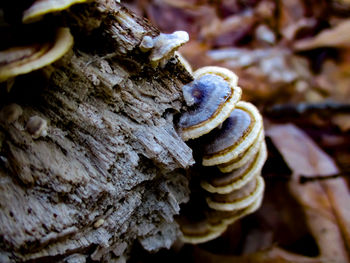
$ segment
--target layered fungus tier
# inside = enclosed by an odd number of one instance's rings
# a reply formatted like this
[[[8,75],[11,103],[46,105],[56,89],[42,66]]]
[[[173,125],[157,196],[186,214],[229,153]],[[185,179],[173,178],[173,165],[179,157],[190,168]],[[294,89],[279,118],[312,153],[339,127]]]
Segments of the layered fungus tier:
[[[243,217],[256,211],[261,206],[265,185],[264,180],[261,175],[261,171],[266,160],[267,156],[262,117],[256,107],[248,102],[240,101],[242,89],[237,86],[238,78],[234,73],[225,68],[209,66],[197,70],[193,73],[195,80],[183,87],[183,95],[189,110],[183,113],[177,124],[179,132],[184,140],[189,142],[194,152],[196,163],[188,172],[189,176],[192,181],[192,196],[189,203],[185,205],[178,219],[183,236],[182,240],[186,243],[203,243],[215,239],[225,232],[228,226]]]

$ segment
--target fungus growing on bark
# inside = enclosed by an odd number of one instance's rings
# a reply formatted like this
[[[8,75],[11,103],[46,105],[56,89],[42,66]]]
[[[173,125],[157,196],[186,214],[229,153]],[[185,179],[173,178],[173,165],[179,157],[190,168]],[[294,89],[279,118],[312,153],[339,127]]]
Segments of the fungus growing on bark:
[[[70,32],[69,28],[58,28],[54,40],[41,44],[34,44],[27,46],[12,47],[6,50],[0,51],[0,83],[18,75],[25,74],[35,70],[39,69],[52,63],[60,58],[72,47],[73,43],[73,38]]]
[[[259,134],[258,138],[253,143],[246,151],[241,154],[236,158],[226,163],[218,165],[219,170],[224,173],[228,173],[243,166],[245,164],[256,155],[260,148],[265,138],[264,132],[262,129]]]
[[[190,106],[189,111],[184,113],[180,118],[178,125],[181,130],[181,135],[184,140],[194,139],[210,132],[218,126],[230,115],[241,96],[241,90],[239,87],[231,85],[220,76],[211,74],[207,74],[199,77],[187,85],[183,86],[183,95],[187,105]]]
[[[220,236],[226,231],[227,227],[243,217],[256,211],[260,207],[262,200],[262,195],[259,195],[254,201],[242,209],[236,209],[232,211],[225,211],[215,210],[208,207],[203,207],[199,213],[201,213],[200,218],[193,219],[193,214],[184,214],[180,216],[177,221],[180,225],[180,229],[182,233],[181,239],[184,243],[197,244],[204,243],[214,239]],[[196,211],[186,211],[189,213],[196,213]]]
[[[45,137],[47,134],[47,121],[44,119],[38,116],[33,116],[31,117],[30,117],[26,125],[26,129],[29,134],[35,139],[39,138],[40,137]]]
[[[235,222],[239,219],[256,211],[261,205],[263,197],[263,194],[261,194],[252,204],[247,207],[248,208],[232,211],[222,211],[223,214],[226,213],[230,214],[231,212],[233,215],[225,219],[224,222],[227,226],[232,224]]]
[[[209,207],[216,210],[225,211],[233,211],[245,208],[249,206],[257,200],[262,194],[264,190],[264,181],[261,176],[257,176],[241,188],[233,191],[227,194],[212,194],[208,197],[206,199]]]
[[[259,134],[263,128],[262,118],[259,112],[255,107],[255,106],[247,102],[241,101],[237,103],[236,108],[227,119],[223,122],[221,127],[216,129],[210,136],[204,147],[203,166],[211,166],[229,162],[237,158],[249,148],[254,142],[258,138]]]
[[[235,209],[231,211],[226,211],[209,208],[207,208],[211,211],[208,214],[208,218],[209,222],[215,222],[213,223],[221,222],[227,226],[228,226],[236,221],[241,218],[255,211],[260,207],[262,200],[262,195],[259,196],[249,205],[244,208],[240,209]]]
[[[151,63],[153,67],[157,67],[159,64],[162,68],[167,64],[168,60],[173,56],[175,51],[189,40],[189,36],[187,32],[183,31],[176,31],[171,34],[167,34],[161,33],[156,37],[153,38],[149,36],[144,36],[140,45],[140,51],[145,52],[151,50],[149,57]]]
[[[224,222],[221,221],[216,224],[211,224],[206,217],[201,220],[197,221],[192,221],[184,220],[180,222],[180,227],[183,235],[181,239],[183,242],[188,243],[194,244],[203,243],[209,241],[218,237],[226,230],[227,226]]]
[[[265,162],[267,157],[267,152],[266,145],[267,144],[263,143],[257,155],[245,165],[229,173],[217,173],[213,175],[208,175],[206,179],[201,182],[201,186],[207,191],[211,193],[215,193],[226,194],[231,192],[242,187],[261,173],[261,170]]]
[[[88,0],[36,0],[30,7],[23,12],[22,22],[25,23],[29,23],[38,20],[43,16],[46,14],[60,11],[66,9],[75,4],[79,3],[83,3],[87,1]]]
[[[195,205],[196,201],[190,201],[195,209],[187,209],[180,218],[179,223],[183,236],[182,240],[187,243],[202,243],[213,239],[221,235],[228,226],[244,216],[256,211],[261,205],[265,185],[263,179],[260,175],[267,156],[267,151],[264,136],[262,117],[257,109],[250,103],[239,101],[241,96],[241,89],[237,86],[238,78],[234,73],[227,69],[213,66],[201,68],[193,73],[195,80],[183,87],[183,95],[189,110],[182,114],[178,122],[179,132],[184,140],[195,139],[205,134],[199,144],[204,146],[198,153],[198,159],[202,158],[202,166],[193,167],[205,178],[200,182],[201,190],[193,194],[199,204],[204,201],[205,205]],[[203,215],[199,220],[191,220],[193,213]],[[222,172],[215,168],[204,168],[204,166],[217,166]],[[203,189],[207,192],[205,199],[201,196]],[[195,208],[200,212],[196,213]]]

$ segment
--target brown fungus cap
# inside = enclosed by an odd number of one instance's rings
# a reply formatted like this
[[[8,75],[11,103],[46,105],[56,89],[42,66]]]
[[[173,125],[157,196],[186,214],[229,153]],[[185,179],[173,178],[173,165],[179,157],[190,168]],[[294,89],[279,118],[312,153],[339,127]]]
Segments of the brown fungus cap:
[[[181,221],[179,222],[181,231],[182,231],[182,235],[181,240],[185,243],[195,244],[204,243],[214,239],[218,237],[223,233],[224,233],[227,228],[227,224],[226,224],[221,221],[221,222],[214,225],[209,222],[208,219],[204,219],[196,222],[192,221]]]
[[[213,194],[209,196],[206,200],[209,207],[216,210],[225,211],[233,211],[246,208],[256,201],[259,197],[263,195],[264,189],[264,181],[261,176],[257,176],[254,181],[252,180],[240,189],[234,191],[228,194],[223,195],[219,194]]]
[[[216,187],[222,187],[228,185],[229,185],[233,182],[235,182],[247,175],[254,165],[254,163],[257,157],[257,155],[256,155],[251,159],[246,163],[246,164],[239,168],[232,171],[233,172],[227,173],[222,173],[217,171],[217,168],[215,173],[207,173],[203,176],[203,180]],[[240,189],[238,188],[237,188],[233,190]]]
[[[224,220],[223,221],[224,224],[228,225],[232,224],[241,218],[250,214],[258,210],[261,205],[263,199],[263,195],[260,195],[253,203],[246,208],[244,209],[239,210],[239,212],[235,215],[231,217]],[[225,212],[228,213],[230,212]]]
[[[201,180],[201,187],[207,191],[211,193],[215,193],[226,194],[231,192],[234,190],[239,189],[252,180],[261,173],[261,170],[265,162],[267,157],[267,152],[266,145],[267,144],[263,143],[258,153],[254,159],[245,165],[240,168],[235,170],[230,173],[219,173],[216,175],[210,176],[205,180]]]
[[[256,194],[256,198],[250,202],[243,208],[230,211],[218,210],[214,210],[208,207],[200,206],[200,210],[198,211],[199,207],[195,207],[190,215],[182,214],[177,220],[178,224],[179,223],[182,234],[181,240],[185,243],[197,244],[207,242],[216,238],[223,234],[226,230],[228,226],[243,217],[255,211],[260,207],[262,200],[262,194]],[[262,186],[264,183],[262,180]],[[259,183],[255,184],[258,185]]]
[[[67,9],[74,4],[87,2],[87,0],[36,0],[30,7],[23,12],[22,22],[24,23],[28,23],[36,21],[46,14],[54,12],[63,11],[61,10]]]
[[[262,202],[263,196],[264,195],[260,195],[249,205],[246,207],[241,209],[237,209],[230,211],[216,210],[209,208],[210,210],[208,214],[208,221],[209,221],[211,225],[228,225],[232,224],[241,218],[257,210],[260,206]]]
[[[73,38],[70,33],[69,28],[59,28],[56,33],[55,38],[52,42],[47,42],[43,44],[35,44],[27,46],[15,47],[2,51],[0,51],[0,83],[18,75],[25,74],[35,70],[39,69],[52,63],[60,58],[68,51],[69,51],[73,44]]]
[[[182,233],[181,240],[186,243],[190,243],[194,244],[203,243],[211,240],[216,238],[222,234],[226,229],[226,225],[222,223],[222,218],[217,217],[218,212],[208,208],[207,204],[203,198],[199,196],[197,191],[197,194],[191,198],[189,202],[181,208],[181,213],[176,219]],[[222,213],[221,211],[218,213]]]
[[[197,236],[194,240],[192,236],[191,240],[193,244],[206,242],[216,238],[225,232],[228,226],[232,224],[240,219],[245,216],[254,212],[261,206],[263,195],[258,195],[256,199],[248,206],[245,208],[233,211],[224,211],[212,210],[208,213],[207,217],[207,221],[211,228],[216,230],[212,230],[211,235],[206,235],[205,238]]]
[[[194,139],[210,132],[222,123],[231,113],[234,109],[241,96],[241,90],[238,86],[233,86],[222,77],[214,74],[207,74],[197,78],[189,84],[183,86],[183,96],[188,106],[190,106],[189,110],[183,114],[180,118],[178,125],[181,131],[181,135],[184,140]]]
[[[251,146],[258,137],[263,127],[262,117],[256,107],[250,103],[241,101],[237,103],[236,108],[220,127],[214,130],[208,137],[204,143],[204,154],[202,164],[205,166],[212,166],[229,162],[237,158]]]
[[[212,193],[208,195],[210,199],[216,202],[223,203],[232,203],[236,201],[244,198],[248,196],[253,192],[255,191],[257,184],[257,179],[256,181],[256,177],[240,188],[232,191],[232,192],[225,194]]]
[[[222,211],[216,210],[209,208],[210,210],[208,214],[208,221],[211,225],[215,226],[216,225],[224,225],[228,226],[232,224],[243,217],[256,211],[261,205],[263,199],[263,195],[259,195],[250,205],[242,209],[239,209],[231,211]]]
[[[222,164],[218,165],[219,170],[224,173],[228,173],[234,171],[232,170],[237,169],[241,167],[247,163],[251,159],[256,155],[260,148],[262,143],[263,143],[265,137],[264,132],[265,131],[261,130],[258,137],[257,138],[250,147],[236,158],[227,163]]]
[[[242,210],[227,211],[223,211],[215,210],[209,207],[208,208],[206,212],[208,220],[208,222],[212,225],[217,226],[215,225],[220,225],[226,221],[227,220],[233,217],[237,217],[240,213]]]

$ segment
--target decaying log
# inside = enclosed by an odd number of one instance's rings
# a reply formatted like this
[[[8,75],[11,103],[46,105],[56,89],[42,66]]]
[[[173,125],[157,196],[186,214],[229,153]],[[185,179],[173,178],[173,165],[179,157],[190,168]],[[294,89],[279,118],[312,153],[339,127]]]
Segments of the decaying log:
[[[178,227],[173,217],[179,213],[179,205],[188,199],[188,184],[184,170],[193,163],[192,152],[176,132],[173,119],[183,108],[181,86],[192,78],[175,56],[162,68],[155,68],[150,65],[147,53],[142,53],[138,47],[144,35],[156,36],[159,32],[146,21],[134,15],[111,0],[102,0],[77,6],[61,14],[63,23],[70,27],[75,40],[74,48],[60,60],[39,73],[35,72],[17,78],[10,93],[0,89],[0,108],[11,103],[17,103],[24,112],[14,123],[0,122],[0,262],[26,261],[45,262],[84,262],[88,259],[106,262],[122,262],[135,242],[139,242],[146,250],[155,251],[163,247],[169,248],[178,236]],[[45,137],[33,138],[25,128],[31,116],[38,116],[47,121],[47,133]],[[42,81],[43,76],[49,76],[48,81]]]

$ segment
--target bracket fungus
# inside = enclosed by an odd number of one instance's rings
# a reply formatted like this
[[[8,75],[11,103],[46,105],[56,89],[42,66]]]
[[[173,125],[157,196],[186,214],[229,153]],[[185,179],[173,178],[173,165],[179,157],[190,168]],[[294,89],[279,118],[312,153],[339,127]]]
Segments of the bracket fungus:
[[[234,190],[227,194],[214,194],[209,196],[206,200],[210,208],[222,211],[234,211],[238,209],[246,208],[259,198],[261,196],[264,189],[264,179],[260,176],[256,176],[256,178],[250,181],[238,190]]]
[[[180,223],[180,227],[183,234],[182,238],[182,242],[194,244],[203,243],[209,241],[218,237],[225,231],[227,227],[221,220],[215,224],[211,222],[205,217],[200,220],[196,221],[185,220]]]
[[[22,22],[25,23],[29,23],[40,19],[44,15],[49,13],[61,11],[68,8],[74,4],[87,2],[87,0],[36,0],[30,7],[23,12]]]
[[[241,101],[237,103],[236,108],[226,120],[222,124],[219,128],[215,130],[206,143],[204,151],[203,162],[201,163],[205,166],[211,166],[229,162],[238,157],[250,147],[258,137],[263,127],[260,113],[253,105],[247,102]]]
[[[267,144],[263,143],[258,153],[254,157],[254,158],[248,161],[248,163],[243,166],[228,173],[223,173],[217,172],[216,174],[207,176],[206,180],[201,180],[201,186],[207,191],[211,193],[215,193],[226,194],[237,189],[239,189],[252,180],[260,173],[264,164],[266,160],[267,154],[266,145]]]
[[[159,64],[162,68],[167,64],[168,60],[172,57],[177,49],[184,44],[189,41],[189,36],[187,32],[183,31],[176,31],[171,34],[160,33],[159,35],[153,38],[150,36],[144,36],[141,42],[139,47],[142,52],[146,52],[150,51],[149,58],[152,66],[156,68]]]
[[[257,138],[253,143],[247,150],[242,153],[238,155],[238,157],[228,162],[221,164],[217,166],[221,172],[226,173],[230,172],[241,167],[254,157],[260,149],[265,137],[264,132],[265,131],[261,130]]]
[[[195,198],[190,200],[190,206],[200,209],[201,216],[199,220],[191,220],[193,211],[187,208],[178,221],[183,235],[182,240],[186,243],[202,243],[216,238],[222,234],[228,226],[244,216],[254,212],[261,206],[265,184],[261,174],[262,169],[267,157],[267,151],[264,139],[263,120],[257,108],[249,102],[240,101],[241,89],[237,86],[238,78],[234,73],[227,69],[219,67],[203,67],[193,73],[195,80],[183,87],[183,96],[189,110],[181,115],[178,122],[178,130],[184,140],[199,138],[197,144],[193,143],[194,147],[201,145],[201,150],[193,148],[194,152],[198,151],[199,164],[190,171],[199,174],[200,182],[194,182],[194,187],[203,188],[194,192]],[[213,166],[208,169],[204,166]]]
[[[65,53],[69,51],[73,44],[73,38],[70,32],[69,28],[58,28],[56,32],[54,40],[39,44],[35,44],[24,46],[13,47],[2,51],[0,51],[0,82],[2,82],[12,78],[18,75],[25,74],[41,68],[50,64],[62,57]]]
[[[231,211],[222,211],[214,209],[208,207],[199,212],[201,213],[201,219],[192,219],[189,213],[181,216],[181,217],[178,221],[180,225],[180,229],[182,233],[181,239],[183,243],[197,244],[204,243],[212,240],[220,236],[227,230],[228,226],[232,224],[241,218],[256,211],[260,207],[262,200],[262,194],[258,198],[244,208]]]
[[[241,90],[234,81],[234,78],[228,79],[220,74],[211,73],[209,74],[199,74],[197,70],[193,76],[199,75],[195,80],[188,84],[183,86],[182,90],[186,104],[190,107],[188,111],[181,115],[178,125],[182,138],[186,141],[190,139],[194,139],[208,133],[223,123],[234,109],[241,96]]]

